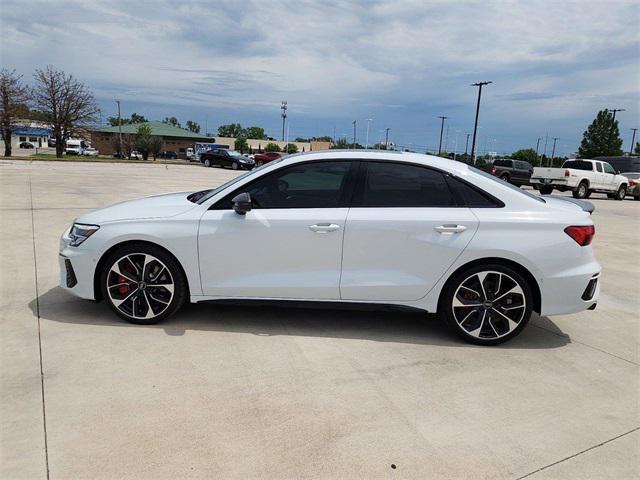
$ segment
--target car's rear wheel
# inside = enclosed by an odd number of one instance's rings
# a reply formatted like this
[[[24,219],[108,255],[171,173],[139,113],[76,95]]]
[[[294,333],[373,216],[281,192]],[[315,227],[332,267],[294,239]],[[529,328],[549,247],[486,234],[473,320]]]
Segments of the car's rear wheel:
[[[620,201],[625,199],[626,194],[626,189],[627,189],[626,185],[621,185],[615,195],[615,199]]]
[[[473,267],[459,273],[448,282],[441,304],[446,323],[460,336],[468,342],[481,345],[495,345],[506,341],[518,335],[529,321],[532,311],[533,298],[531,288],[526,279],[514,269],[498,264],[487,264]]]
[[[233,170],[237,170],[239,169],[239,165],[238,163],[234,161],[232,164],[232,168]]]
[[[509,175],[505,173],[503,174],[499,177],[502,181],[509,182]]]
[[[187,283],[181,268],[176,259],[162,249],[149,244],[129,244],[111,253],[104,263],[105,267],[102,272],[101,283],[103,296],[114,312],[122,318],[132,323],[149,325],[159,322],[176,312],[183,304],[187,295]]]
[[[552,193],[553,191],[553,187],[551,186],[541,186],[539,190],[542,195],[547,195]]]
[[[211,160],[209,159],[205,159],[204,162],[204,166],[207,167],[211,167],[212,165]]]
[[[573,197],[579,199],[583,199],[587,197],[588,190],[588,186],[586,182],[581,182],[573,192]]]

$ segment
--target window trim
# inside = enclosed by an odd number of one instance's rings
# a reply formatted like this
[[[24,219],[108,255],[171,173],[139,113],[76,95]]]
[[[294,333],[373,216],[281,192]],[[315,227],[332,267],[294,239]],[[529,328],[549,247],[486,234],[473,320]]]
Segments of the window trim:
[[[335,162],[351,164],[346,173],[346,178],[340,190],[338,205],[335,207],[288,207],[284,208],[280,207],[277,208],[261,207],[255,209],[260,210],[287,210],[291,209],[304,210],[323,208],[349,208],[353,198],[354,187],[360,167],[361,159],[329,159],[317,159],[286,165],[274,170],[246,183],[226,194],[212,204],[207,210],[232,210],[232,208],[221,208],[223,202],[228,198],[244,192],[257,182],[262,180],[272,175],[278,174],[287,169],[309,164]]]

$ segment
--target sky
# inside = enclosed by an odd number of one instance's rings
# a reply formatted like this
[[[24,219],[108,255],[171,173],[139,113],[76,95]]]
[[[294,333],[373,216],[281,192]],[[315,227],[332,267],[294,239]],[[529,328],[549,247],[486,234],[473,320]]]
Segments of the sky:
[[[270,136],[281,137],[280,101],[288,101],[288,138],[326,135],[352,138],[355,119],[358,143],[365,144],[369,125],[369,145],[384,139],[384,129],[390,128],[389,141],[419,151],[438,149],[441,116],[447,116],[444,141],[449,151],[465,152],[466,134],[473,131],[478,81],[494,81],[482,90],[478,150],[508,153],[518,148],[534,148],[539,137],[541,154],[547,138],[547,154],[557,136],[557,154],[568,155],[576,150],[585,129],[601,108],[624,108],[617,114],[624,148],[629,149],[632,130],[640,124],[640,4],[637,0],[527,1],[452,1],[406,0],[383,1],[313,0],[197,1],[0,0],[0,65],[15,70],[31,83],[33,71],[50,64],[77,77],[91,88],[101,108],[103,119],[117,114],[116,98],[121,101],[123,117],[135,112],[154,120],[175,115],[183,125],[188,119],[200,123],[203,131],[215,132],[218,125],[234,122],[262,126]]]

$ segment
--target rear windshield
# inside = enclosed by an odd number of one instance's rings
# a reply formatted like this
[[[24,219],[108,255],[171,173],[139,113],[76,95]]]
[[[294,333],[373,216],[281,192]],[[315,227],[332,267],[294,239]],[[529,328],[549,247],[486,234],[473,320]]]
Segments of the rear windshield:
[[[568,168],[587,171],[592,171],[593,169],[592,164],[593,163],[584,161],[578,160],[568,160],[570,161],[566,161],[563,165],[563,168]]]
[[[528,197],[536,200],[543,203],[547,203],[542,197],[534,195],[512,184],[502,180],[495,176],[471,166],[468,166],[470,170],[484,177],[492,180],[510,188],[514,191],[516,191]]]

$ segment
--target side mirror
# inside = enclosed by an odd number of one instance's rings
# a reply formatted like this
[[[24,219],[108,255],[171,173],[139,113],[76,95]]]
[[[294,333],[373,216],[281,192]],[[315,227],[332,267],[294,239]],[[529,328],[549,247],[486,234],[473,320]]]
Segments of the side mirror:
[[[621,172],[619,170],[616,170],[615,172],[618,176]]]
[[[249,193],[244,192],[237,195],[232,200],[233,208],[236,213],[240,215],[244,215],[252,209],[252,203],[251,198]]]

